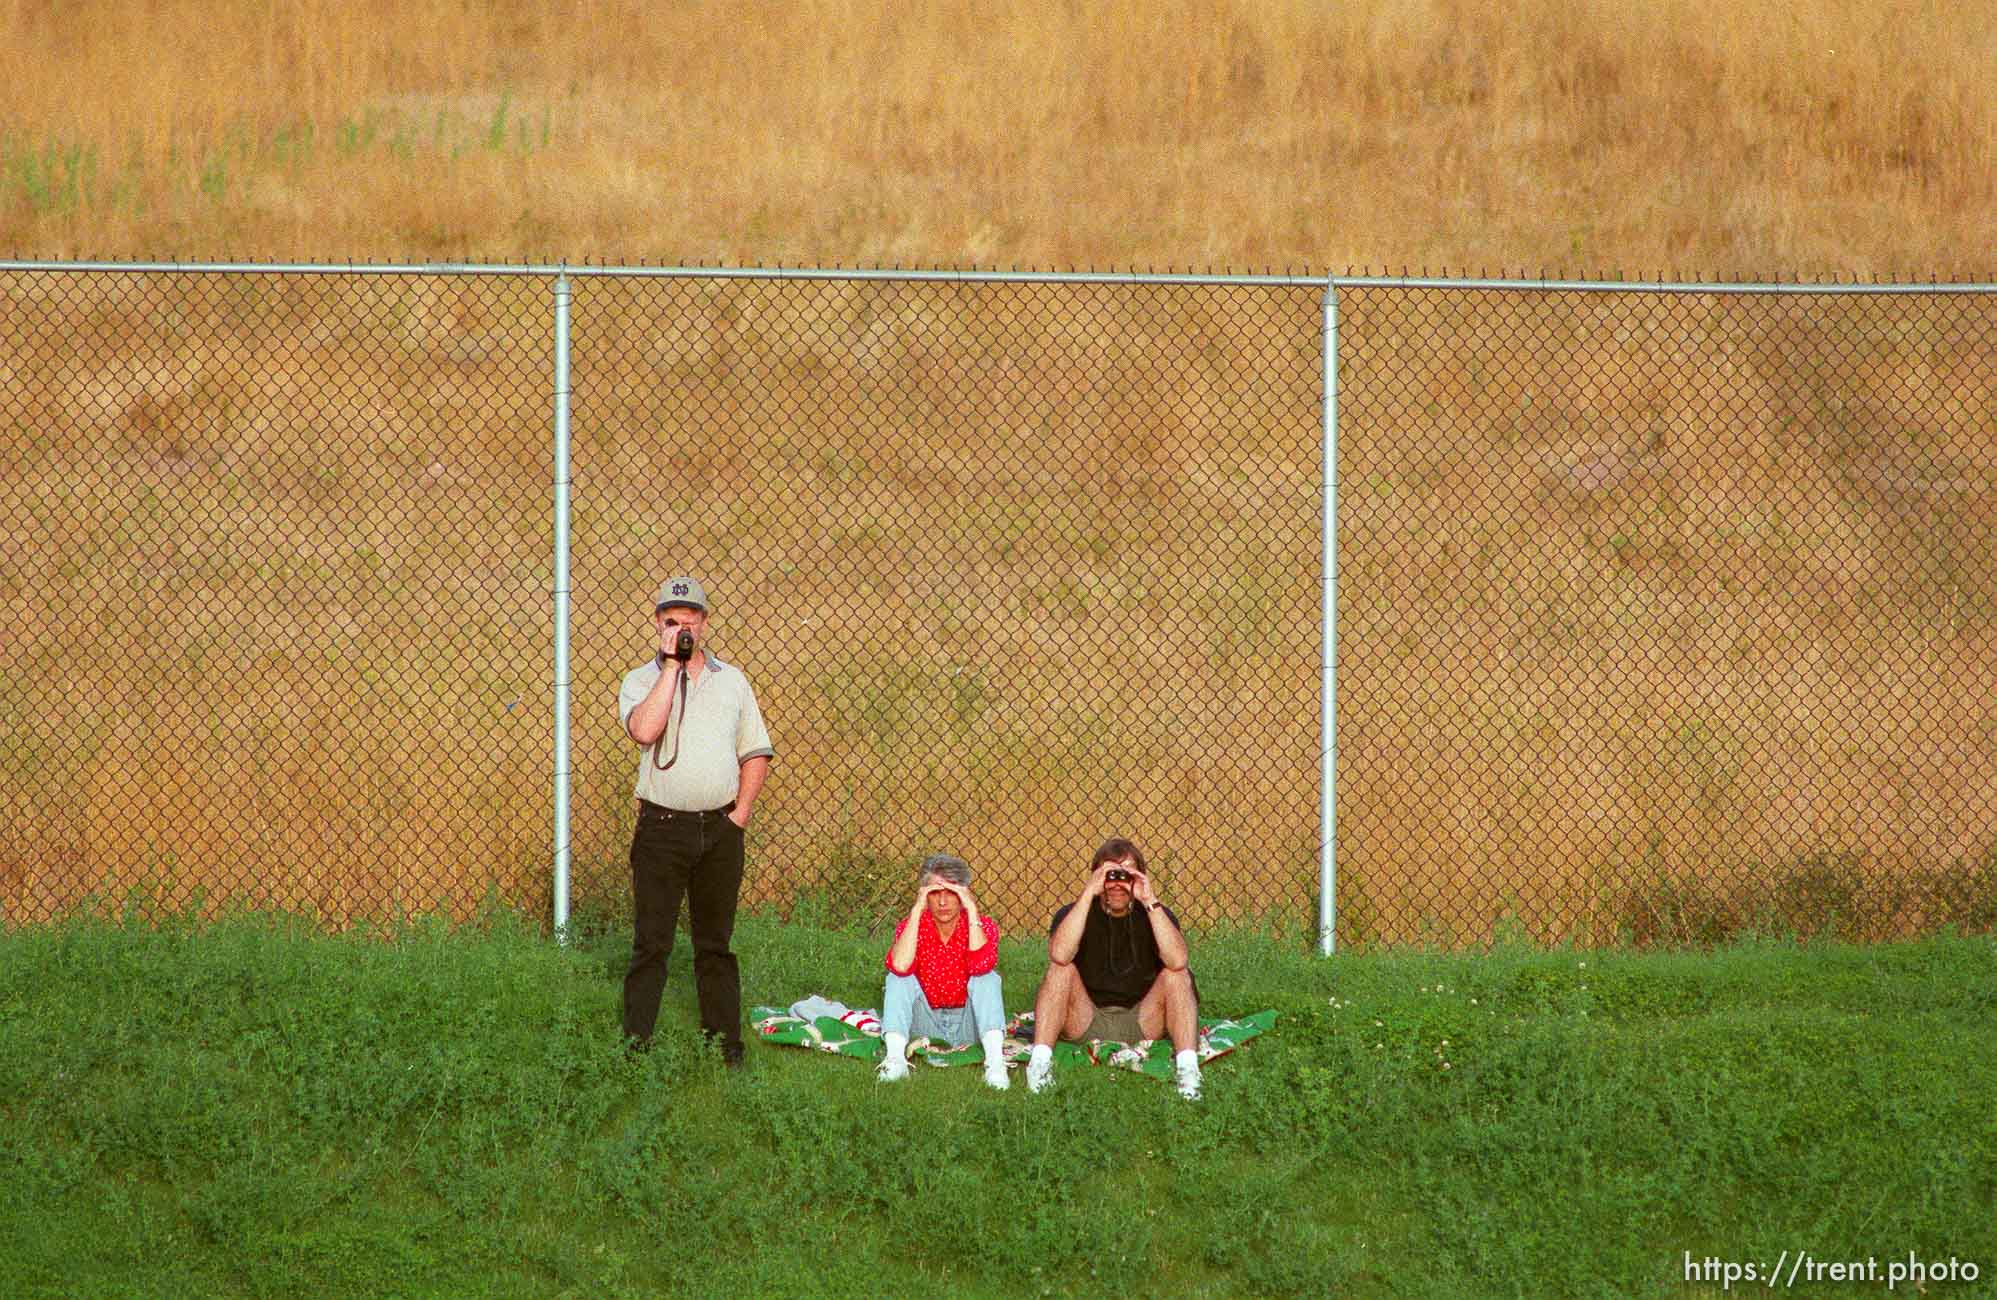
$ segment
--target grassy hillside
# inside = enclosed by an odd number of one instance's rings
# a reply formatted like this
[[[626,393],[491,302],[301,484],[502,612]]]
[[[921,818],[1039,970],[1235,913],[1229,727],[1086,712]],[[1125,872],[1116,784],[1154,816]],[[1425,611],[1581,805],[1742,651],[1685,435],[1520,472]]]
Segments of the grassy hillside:
[[[1723,1295],[1718,1275],[1688,1287],[1685,1256],[1770,1266],[1784,1250],[1825,1260],[1960,1261],[1997,1268],[1996,1191],[1997,965],[1987,938],[1857,948],[1762,941],[1705,955],[1582,954],[1511,949],[1474,957],[1407,952],[1324,962],[1247,935],[1194,934],[1202,992],[1216,1011],[1277,1010],[1275,1031],[1207,1067],[1205,1100],[1187,1106],[1161,1081],[1101,1068],[1063,1071],[1052,1094],[987,1093],[974,1069],[927,1069],[890,1092],[856,1061],[751,1043],[749,1070],[731,1075],[696,1047],[687,946],[680,947],[656,1051],[630,1063],[615,1044],[621,935],[565,952],[514,926],[339,938],[263,917],[201,926],[70,922],[0,936],[0,1287],[14,1297],[149,1292],[554,1295],[850,1295],[946,1288],[959,1295],[1101,1294],[1212,1295]],[[784,1003],[814,991],[862,1006],[878,1001],[881,940],[750,917],[739,938],[748,1001]],[[1025,1005],[1045,957],[1008,939],[1000,957],[1009,1008]]]
[[[0,249],[44,256],[595,258],[812,262],[1532,267],[1778,274],[1989,269],[1997,144],[1997,36],[1980,5],[1832,0],[1759,8],[1702,0],[1635,6],[1552,0],[1494,7],[1463,0],[1373,0],[1347,5],[1204,0],[1185,6],[712,5],[593,0],[553,9],[466,3],[415,17],[385,0],[317,0],[292,6],[164,0],[143,6],[10,5],[0,9]]]

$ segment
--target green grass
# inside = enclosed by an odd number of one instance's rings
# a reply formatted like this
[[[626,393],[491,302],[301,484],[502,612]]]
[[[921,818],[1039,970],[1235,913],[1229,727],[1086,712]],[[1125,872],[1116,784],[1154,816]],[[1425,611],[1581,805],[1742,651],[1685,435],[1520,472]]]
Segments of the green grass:
[[[1700,955],[1498,949],[1486,954],[1392,951],[1323,961],[1251,933],[1194,934],[1196,963],[1210,1011],[1279,1010],[1276,1030],[1209,1068],[1206,1100],[1188,1106],[1157,1081],[1118,1072],[1069,1071],[1052,1095],[988,1094],[974,1069],[924,1072],[890,1092],[852,1061],[751,1044],[750,1069],[733,1075],[696,1044],[686,941],[678,949],[657,1049],[627,1061],[615,1040],[625,934],[601,931],[561,950],[502,911],[472,925],[328,936],[288,918],[74,920],[0,934],[0,1291],[11,1296],[203,1294],[1030,1294],[1683,1295],[1682,1254],[1769,1262],[1786,1247],[1829,1257],[1957,1256],[1997,1272],[1997,946],[1957,935],[1873,948],[1761,940]],[[745,915],[737,940],[750,1005],[814,993],[877,1003],[880,938]],[[1025,937],[1002,946],[1008,1006],[1023,1007],[1039,972],[1039,946]]]
[[[19,202],[33,215],[138,215],[167,197],[161,190],[198,193],[212,205],[245,207],[255,183],[292,177],[318,154],[372,166],[448,163],[479,152],[527,156],[549,149],[554,128],[552,104],[521,106],[510,91],[501,91],[490,111],[439,106],[430,111],[372,103],[329,123],[298,119],[264,130],[239,117],[184,151],[177,145],[149,162],[134,149],[123,163],[113,161],[116,151],[95,140],[74,136],[0,134],[0,204]]]

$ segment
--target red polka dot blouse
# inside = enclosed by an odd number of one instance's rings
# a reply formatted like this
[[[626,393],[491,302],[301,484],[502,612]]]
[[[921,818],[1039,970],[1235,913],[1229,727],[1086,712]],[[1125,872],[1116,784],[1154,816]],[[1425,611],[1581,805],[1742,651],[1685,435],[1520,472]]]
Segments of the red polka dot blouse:
[[[913,971],[895,969],[892,959],[893,948],[908,924],[906,916],[898,925],[883,965],[895,975],[915,975],[930,1006],[937,1009],[961,1007],[968,1001],[968,979],[996,969],[999,928],[993,917],[983,914],[978,919],[988,939],[976,952],[969,949],[969,928],[960,920],[948,942],[939,935],[933,916],[926,911],[920,917]]]

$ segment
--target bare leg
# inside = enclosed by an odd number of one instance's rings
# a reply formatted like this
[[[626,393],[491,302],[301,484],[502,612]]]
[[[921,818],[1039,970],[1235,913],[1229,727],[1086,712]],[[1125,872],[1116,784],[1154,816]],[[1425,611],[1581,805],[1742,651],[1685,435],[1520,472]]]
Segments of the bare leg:
[[[1167,969],[1161,972],[1137,1007],[1140,1032],[1149,1040],[1169,1035],[1175,1051],[1193,1050],[1197,1044],[1197,1002],[1191,977],[1188,971]]]
[[[1036,1046],[1053,1044],[1057,1038],[1075,1039],[1085,1032],[1094,1015],[1094,1007],[1072,965],[1050,965],[1036,996],[1034,1042]]]

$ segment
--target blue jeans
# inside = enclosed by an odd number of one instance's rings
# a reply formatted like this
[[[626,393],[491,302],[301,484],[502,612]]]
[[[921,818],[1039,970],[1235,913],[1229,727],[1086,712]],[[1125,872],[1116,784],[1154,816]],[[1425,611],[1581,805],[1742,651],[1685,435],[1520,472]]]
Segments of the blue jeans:
[[[1005,1028],[1000,975],[994,971],[968,979],[968,1004],[954,1008],[932,1008],[915,976],[887,973],[883,996],[882,1033],[896,1033],[912,1039],[924,1037],[958,1046],[975,1043],[987,1032]]]

